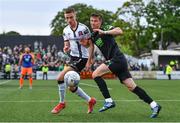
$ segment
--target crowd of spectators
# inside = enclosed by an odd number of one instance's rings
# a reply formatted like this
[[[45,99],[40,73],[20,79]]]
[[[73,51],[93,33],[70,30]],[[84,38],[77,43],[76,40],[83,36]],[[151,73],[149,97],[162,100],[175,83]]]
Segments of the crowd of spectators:
[[[6,64],[10,64],[11,66],[11,72],[17,73],[20,71],[20,67],[18,65],[19,60],[20,56],[23,52],[24,51],[24,47],[28,46],[31,50],[35,57],[35,63],[33,67],[34,74],[37,71],[41,71],[43,66],[44,65],[48,65],[49,69],[49,71],[62,71],[65,65],[67,65],[70,60],[69,56],[63,53],[62,50],[58,49],[56,45],[48,45],[47,47],[43,47],[43,44],[44,43],[35,41],[33,45],[33,46],[29,44],[28,45],[24,45],[20,44],[21,45],[16,45],[13,47],[5,46],[7,47],[0,47],[0,72],[4,72],[5,70],[5,66]],[[126,55],[127,60],[129,65],[129,69],[133,71],[146,70],[153,70],[155,67],[152,60],[150,59],[137,59],[131,56]],[[92,71],[96,69],[99,65],[105,61],[104,57],[102,55],[98,49],[95,49],[95,55],[94,64],[93,64],[91,69]],[[162,67],[161,65],[160,68]]]
[[[28,45],[24,45],[20,44],[21,45],[16,45],[13,47],[6,46],[4,47],[0,47],[0,71],[1,73],[5,73],[5,66],[8,64],[12,65],[11,66],[11,73],[15,73],[14,75],[18,76],[17,75],[20,71],[20,66],[18,66],[19,58],[20,60],[20,55],[23,54],[24,50],[24,48],[28,46],[31,50],[31,51],[34,55],[35,59],[35,62],[33,66],[33,72],[36,73],[36,71],[41,71],[43,66],[44,65],[48,65],[49,69],[49,71],[62,71],[64,67],[65,66],[69,63],[70,59],[70,57],[66,54],[64,54],[62,50],[58,49],[56,45],[48,45],[47,47],[43,47],[43,44],[44,43],[35,41],[33,45],[33,46],[29,44]],[[92,70],[94,70],[104,61],[104,57],[97,52],[95,52],[95,62],[92,67]],[[18,77],[13,77],[16,78]]]

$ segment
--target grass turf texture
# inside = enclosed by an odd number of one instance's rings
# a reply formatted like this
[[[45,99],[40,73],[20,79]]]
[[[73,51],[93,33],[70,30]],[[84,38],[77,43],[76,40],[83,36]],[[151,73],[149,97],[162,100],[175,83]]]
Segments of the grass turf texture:
[[[99,90],[96,86],[96,83],[92,80],[81,80],[80,87],[86,91],[90,96],[94,96],[97,100],[97,103],[94,110],[92,114],[87,114],[87,104],[84,100],[68,91],[67,92],[66,97],[67,107],[61,112],[57,115],[51,114],[50,112],[54,106],[58,103],[59,98],[58,95],[58,91],[57,82],[50,80],[46,81],[40,80],[33,80],[33,88],[34,89],[30,90],[28,85],[29,83],[26,79],[24,89],[18,89],[19,84],[18,80],[12,80],[8,81],[4,80],[0,80],[0,122],[57,122],[175,122],[180,121],[180,110],[179,106],[180,102],[180,80],[136,80],[136,83],[141,87],[145,89],[147,93],[161,105],[162,109],[158,118],[154,119],[149,118],[151,111],[149,105],[139,100],[137,96],[130,92],[117,80],[107,80],[107,84],[110,89],[111,96],[115,101],[116,107],[101,113],[97,112],[103,105],[104,100]]]

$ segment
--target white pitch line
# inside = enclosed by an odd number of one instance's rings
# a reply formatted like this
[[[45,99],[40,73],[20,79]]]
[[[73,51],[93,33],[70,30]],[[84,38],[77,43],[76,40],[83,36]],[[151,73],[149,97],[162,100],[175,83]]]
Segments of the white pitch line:
[[[7,83],[13,80],[6,80],[8,81],[4,81],[0,83],[0,85]]]
[[[1,99],[0,103],[45,103],[58,102],[58,100],[25,100],[19,101],[21,100],[17,101],[19,100],[6,101],[2,101]],[[116,102],[139,102],[142,100],[113,100]],[[157,100],[155,101],[162,102],[180,102],[180,100]],[[70,100],[67,102],[85,102],[82,100]],[[105,101],[103,100],[96,100],[99,102]]]
[[[79,84],[84,85],[91,87],[97,88],[99,87],[91,84],[81,83]],[[108,88],[108,90],[112,90],[112,88]]]

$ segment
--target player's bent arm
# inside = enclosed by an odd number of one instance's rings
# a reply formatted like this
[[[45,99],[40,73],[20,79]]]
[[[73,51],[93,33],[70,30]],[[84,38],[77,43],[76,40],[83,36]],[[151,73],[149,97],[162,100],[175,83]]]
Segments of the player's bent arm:
[[[88,47],[89,53],[88,61],[90,64],[93,58],[94,49],[94,45],[91,40],[90,38],[89,40],[89,49]]]
[[[123,34],[123,31],[120,29],[122,28],[116,27],[115,28],[108,30],[105,31],[100,29],[93,29],[94,32],[99,32],[99,34],[108,35],[114,35],[114,36]]]
[[[104,34],[114,35],[114,36],[118,35],[122,35],[123,33],[122,29],[118,27],[115,27],[114,29],[106,31],[102,31],[104,32]]]

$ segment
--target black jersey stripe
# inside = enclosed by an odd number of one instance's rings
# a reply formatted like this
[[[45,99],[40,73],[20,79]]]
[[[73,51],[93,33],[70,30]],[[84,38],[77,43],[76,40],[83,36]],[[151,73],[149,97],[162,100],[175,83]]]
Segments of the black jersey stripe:
[[[82,52],[80,43],[77,41],[76,41],[78,48],[79,53],[79,57],[82,58]],[[76,37],[75,31],[73,31],[74,37]]]

